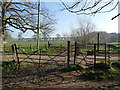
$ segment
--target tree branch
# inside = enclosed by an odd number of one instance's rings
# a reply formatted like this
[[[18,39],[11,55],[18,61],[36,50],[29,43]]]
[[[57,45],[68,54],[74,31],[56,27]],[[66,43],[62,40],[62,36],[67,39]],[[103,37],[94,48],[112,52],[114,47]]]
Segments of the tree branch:
[[[120,14],[119,12],[119,14],[115,16],[110,20],[112,20],[119,16]]]
[[[36,8],[37,5],[33,5],[31,6],[27,4],[18,2],[12,2],[12,4],[16,4],[25,6],[29,7],[33,9],[37,9],[37,6]],[[30,3],[29,2],[29,4],[30,4]]]
[[[20,10],[21,9],[9,8],[8,12],[9,11],[15,11],[24,12],[25,11],[31,15],[35,15],[37,14],[33,14],[28,11],[29,10],[24,9]]]
[[[14,16],[21,18],[24,23],[29,26],[33,28],[37,28],[35,26],[31,25],[30,24],[26,22],[26,20],[22,18],[22,16],[16,11],[14,11],[18,14],[16,15],[12,15],[12,13],[10,17],[13,17],[11,16],[16,17]]]
[[[82,0],[80,1],[79,1],[72,5],[71,6],[67,6],[67,4],[65,4],[62,0],[61,2],[64,7],[65,8],[61,10],[64,11],[62,10],[67,10],[72,13],[76,13],[78,15],[83,14],[88,15],[92,14],[91,15],[98,13],[102,13],[109,12],[113,10],[117,7],[118,3],[118,0],[116,3],[116,0],[109,0],[111,1],[104,3],[106,4],[101,5],[101,4],[103,0],[99,0],[99,1],[92,2],[89,4],[88,5],[89,1],[87,0],[85,2]],[[112,3],[116,4],[112,7],[114,8],[109,9],[111,10],[102,11],[103,9],[112,4]]]

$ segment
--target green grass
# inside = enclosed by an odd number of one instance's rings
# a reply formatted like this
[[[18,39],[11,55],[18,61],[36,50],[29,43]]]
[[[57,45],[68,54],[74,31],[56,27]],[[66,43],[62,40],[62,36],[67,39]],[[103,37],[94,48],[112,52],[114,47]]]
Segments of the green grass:
[[[35,41],[10,41],[4,44],[5,47],[4,50],[5,55],[6,54],[12,54],[12,50],[11,45],[15,44],[15,42],[18,48],[19,44],[22,50],[21,52],[20,50],[19,53],[24,53],[22,51],[26,52],[26,53],[31,54],[35,51],[37,50],[37,42]],[[65,49],[63,48],[67,49],[67,41],[50,41],[49,43],[51,44],[50,49],[49,47],[50,52],[45,50],[47,49],[45,48],[48,48],[48,41],[40,41],[40,45],[39,48],[42,49],[43,53],[42,51],[42,55],[48,53],[46,54],[53,55],[54,55],[56,51],[62,49],[60,48]],[[115,49],[111,48],[111,53],[110,51],[111,55],[113,53],[119,53],[119,51]],[[100,48],[100,50],[103,50],[99,52],[103,54],[104,54],[105,50],[104,52],[104,47]],[[85,49],[81,48],[80,50],[84,52],[88,51],[88,49]],[[116,44],[119,44],[117,43],[111,43],[116,46]],[[32,45],[32,50],[30,49],[30,45]],[[73,50],[74,52],[74,48],[73,46],[71,50]],[[37,52],[34,54],[38,54],[41,52]],[[71,44],[74,44],[74,42],[71,42]],[[107,49],[108,51],[108,48]]]
[[[11,71],[16,69],[17,65],[18,64],[14,61],[3,60],[2,63],[2,70],[7,71]]]
[[[117,71],[113,68],[111,68],[111,69],[107,71],[99,70],[91,70],[87,72],[81,74],[83,75],[81,75],[84,79],[89,80],[93,80],[100,81],[106,79],[113,79],[113,81],[115,77],[119,77],[120,76],[120,72]]]
[[[16,61],[2,60],[2,62],[0,64],[2,64],[2,70],[7,71],[13,71],[17,69],[18,67],[18,65]],[[25,61],[21,63],[19,68],[24,68],[33,63],[34,62],[29,61]]]
[[[120,61],[114,61],[113,63],[112,61],[112,66],[116,68],[120,69]]]
[[[95,80],[99,81],[105,79],[105,72],[103,71],[96,70],[98,71],[91,70],[91,71],[83,73],[82,75],[83,77],[84,78],[88,80]]]
[[[83,67],[79,64],[76,63],[75,66],[72,62],[70,65],[65,67],[63,70],[67,72],[74,71],[74,70],[78,70],[82,71],[83,69]]]
[[[111,44],[117,47],[120,47],[120,42],[112,42]]]
[[[82,75],[82,79],[83,78],[86,80],[93,80],[100,81],[106,79],[110,79],[114,80],[115,78],[120,76],[120,71],[119,73],[120,69],[119,66],[120,68],[119,64],[120,66],[120,61],[116,61],[118,62],[112,62],[112,67],[109,68],[109,64],[107,63],[105,64],[104,62],[98,63],[97,62],[96,66],[94,70],[92,70],[82,73],[81,77]],[[113,67],[117,67],[117,69],[115,68]]]
[[[33,46],[31,47],[36,47],[37,49],[37,42],[35,41],[10,41],[4,44],[6,47],[12,46],[11,45],[16,43],[17,45],[21,45],[23,47],[30,47],[31,44]],[[53,41],[49,42],[51,44],[56,45],[54,44],[59,45],[64,45],[68,42],[60,41],[54,41],[56,42]],[[39,47],[41,48],[46,45],[48,45],[48,41],[40,41],[40,46]]]
[[[101,70],[105,71],[111,68],[110,67],[110,66],[108,62],[104,63],[106,62],[98,62],[100,63],[96,63],[95,68],[95,70]]]
[[[12,49],[11,45],[16,44],[18,48],[19,46],[21,50],[18,49],[18,53],[22,53],[33,54],[40,54],[40,51],[36,52],[35,52],[37,49],[37,42],[33,41],[10,41],[4,44],[5,47],[4,50],[5,55],[6,54],[12,54],[13,52],[12,53]],[[55,50],[58,50],[66,48],[66,46],[67,42],[61,41],[57,41],[53,42],[55,41],[49,42],[51,45],[48,52],[46,49],[47,48],[48,50],[48,42],[46,41],[40,41],[40,45],[39,48],[42,49],[41,54],[44,55],[42,54],[54,55]],[[32,45],[32,50],[30,49],[30,45]]]

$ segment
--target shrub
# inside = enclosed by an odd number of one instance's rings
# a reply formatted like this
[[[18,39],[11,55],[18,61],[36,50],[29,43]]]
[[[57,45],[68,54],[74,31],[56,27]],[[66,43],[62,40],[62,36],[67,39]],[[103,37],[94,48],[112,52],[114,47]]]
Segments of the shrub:
[[[95,70],[99,70],[108,71],[106,70],[110,69],[109,63],[107,61],[106,64],[103,62],[99,62],[101,63],[96,63],[95,68]]]
[[[100,81],[104,79],[105,79],[105,72],[103,71],[98,71],[100,70],[96,71],[90,70],[92,71],[87,72],[82,74],[83,78],[87,79],[88,80],[95,80]]]
[[[84,79],[89,80],[95,80],[100,81],[104,79],[115,79],[115,78],[120,76],[120,72],[115,69],[117,68],[111,67],[110,68],[108,61],[106,64],[103,62],[99,63],[96,63],[96,65],[95,69],[84,73],[81,75]],[[118,67],[120,67],[120,66],[119,66],[120,62],[114,62],[113,61],[112,66]]]
[[[73,65],[75,64],[71,64],[63,69],[65,70],[63,71],[71,71],[78,70],[82,71],[83,69],[83,67],[81,65],[77,64]]]
[[[116,62],[112,62],[112,66],[117,68],[120,69],[120,61],[114,61]]]

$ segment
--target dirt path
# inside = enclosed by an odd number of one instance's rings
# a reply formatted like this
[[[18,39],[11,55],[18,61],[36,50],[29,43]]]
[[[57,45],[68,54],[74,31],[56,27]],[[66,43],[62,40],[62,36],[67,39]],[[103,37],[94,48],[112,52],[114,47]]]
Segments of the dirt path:
[[[63,71],[63,68],[66,64],[66,57],[56,57],[55,59],[51,59],[55,57],[53,56],[49,57],[47,56],[43,56],[40,58],[44,60],[41,60],[41,66],[39,69],[38,66],[35,64],[28,65],[30,64],[28,64],[26,68],[13,71],[3,71],[3,88],[37,88],[87,88],[106,89],[106,88],[109,89],[109,88],[111,89],[115,88],[120,89],[120,80],[112,80],[106,81],[108,80],[100,81],[87,81],[82,78],[81,75],[82,72],[78,70],[76,71],[67,72]],[[38,62],[38,60],[36,60],[40,57],[37,55],[33,55],[29,58],[31,58],[36,62]],[[7,59],[12,59],[12,55],[4,55],[4,58]],[[87,57],[88,62],[92,62],[93,56],[88,56],[90,57]],[[115,56],[110,59],[112,60],[118,60],[118,57],[114,55]],[[25,55],[24,55],[19,56],[21,57],[20,60],[24,60],[22,59],[26,57]],[[100,59],[105,58],[103,57],[97,57]],[[31,60],[27,58],[28,61],[32,61]],[[80,63],[83,64],[85,64],[85,62]],[[80,56],[79,58],[81,58]],[[57,64],[56,62],[57,60]],[[42,64],[43,63],[45,64]],[[60,65],[62,66],[59,66]]]
[[[107,81],[108,80],[100,81],[87,81],[81,78],[83,77],[79,76],[81,75],[81,72],[79,71],[75,71],[67,72],[61,71],[60,67],[55,67],[52,69],[48,69],[43,73],[38,72],[38,71],[34,68],[31,65],[29,69],[26,68],[25,70],[15,71],[16,72],[12,73],[10,71],[8,75],[5,75],[4,71],[3,74],[3,88],[88,88],[101,89],[99,88],[103,89],[107,89],[105,88],[110,89],[108,88],[113,89],[114,88],[120,89],[120,81],[115,80]]]
[[[58,57],[52,56],[43,55],[42,57],[41,55],[41,59],[44,60],[44,59],[49,60],[54,57],[56,58],[54,59],[57,60],[65,60],[66,62],[67,56],[62,57],[64,56],[60,57],[62,56],[56,56]],[[12,60],[13,59],[13,55],[9,54],[4,55],[6,54],[2,55],[3,57],[3,59],[7,59]],[[110,60],[119,60],[120,58],[119,59],[118,54],[112,54],[110,58]],[[20,60],[24,60],[22,59],[27,58],[27,60],[28,60],[27,56],[23,54],[19,54],[19,56]],[[34,60],[38,60],[39,59],[39,55],[31,55],[30,58],[32,58]],[[94,59],[94,56],[87,56],[87,60],[88,62]],[[98,56],[96,57],[99,62],[99,60],[103,60],[106,58],[103,56]],[[78,60],[81,58],[81,59],[84,57],[80,56],[77,56]],[[74,58],[75,57],[71,57],[71,62]],[[107,58],[108,60],[108,57]]]

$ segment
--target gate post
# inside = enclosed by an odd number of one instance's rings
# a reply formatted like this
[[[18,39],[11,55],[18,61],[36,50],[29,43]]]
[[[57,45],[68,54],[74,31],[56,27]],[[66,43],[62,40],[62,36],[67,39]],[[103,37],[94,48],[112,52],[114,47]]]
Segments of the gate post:
[[[105,65],[106,63],[106,42],[105,44]]]
[[[97,37],[98,41],[97,50],[98,53],[99,51],[99,46],[100,42],[99,37],[99,31],[98,34],[98,39]]]
[[[5,44],[4,46],[4,52],[5,50]]]
[[[77,40],[75,43],[75,47],[74,58],[74,66],[76,64],[76,60],[77,50]]]
[[[108,55],[109,61],[109,65],[111,68],[110,63],[110,43],[108,46]]]
[[[67,51],[67,66],[69,66],[70,58],[70,41],[67,42],[67,48],[68,46]]]
[[[42,49],[38,49],[40,50],[39,59],[39,67],[40,65],[41,55]]]
[[[20,65],[19,59],[18,55],[17,48],[16,44],[14,44],[15,48],[15,51],[17,59],[18,64]]]
[[[94,68],[95,70],[96,62],[96,44],[94,44]]]
[[[32,45],[30,43],[30,49],[32,52]]]
[[[13,61],[15,61],[15,50],[14,45],[11,45],[12,49],[13,57]]]

